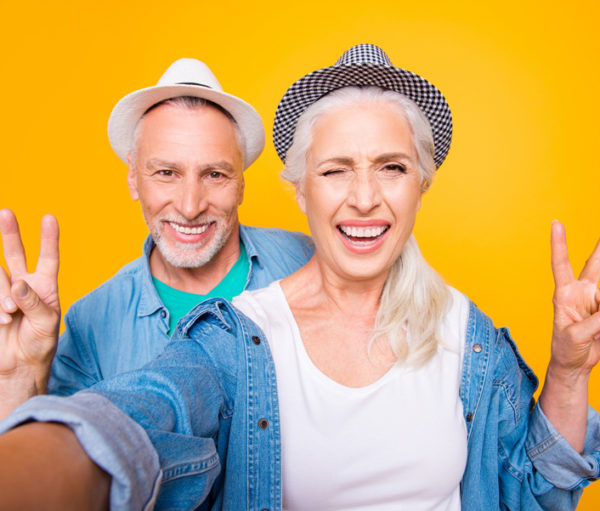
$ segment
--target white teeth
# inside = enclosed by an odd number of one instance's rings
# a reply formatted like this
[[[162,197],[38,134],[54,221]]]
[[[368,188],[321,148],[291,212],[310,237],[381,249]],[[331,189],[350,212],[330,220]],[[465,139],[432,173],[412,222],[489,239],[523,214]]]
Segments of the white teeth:
[[[207,230],[209,224],[205,224],[198,227],[194,227],[182,226],[173,222],[169,222],[170,226],[175,230],[180,233],[188,235],[201,234]]]
[[[360,227],[354,226],[339,226],[340,230],[347,236],[355,238],[374,238],[379,236],[387,230],[387,226]]]

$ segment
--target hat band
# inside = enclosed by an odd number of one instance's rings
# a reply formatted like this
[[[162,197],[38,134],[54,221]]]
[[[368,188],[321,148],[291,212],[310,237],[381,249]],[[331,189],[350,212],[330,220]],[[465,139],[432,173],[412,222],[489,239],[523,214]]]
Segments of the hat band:
[[[207,85],[194,82],[177,82],[177,85],[187,85],[198,86],[207,88],[211,88],[211,87]]]

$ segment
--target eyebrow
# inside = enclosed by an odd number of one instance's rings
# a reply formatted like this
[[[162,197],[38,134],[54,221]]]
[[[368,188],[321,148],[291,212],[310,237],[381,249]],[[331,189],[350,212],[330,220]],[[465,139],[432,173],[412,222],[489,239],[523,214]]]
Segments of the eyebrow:
[[[412,159],[410,155],[406,153],[402,152],[392,152],[390,153],[385,153],[381,155],[380,155],[375,159],[375,163],[379,163],[390,160],[395,159]]]
[[[347,157],[332,157],[324,160],[318,163],[318,166],[325,165],[323,164],[333,163],[346,165],[350,165],[355,161],[351,158]]]
[[[375,158],[374,163],[379,163],[390,160],[395,159],[407,159],[411,160],[412,158],[409,154],[402,152],[391,152],[379,155]],[[351,165],[354,163],[354,159],[349,157],[344,157],[340,156],[338,157],[331,157],[319,162],[318,166],[320,166],[329,163],[334,163],[346,165]]]
[[[203,171],[215,169],[219,169],[223,170],[232,171],[234,170],[233,166],[230,162],[223,160],[212,162],[208,163],[196,168],[198,170]],[[180,167],[180,165],[174,162],[158,159],[151,159],[147,161],[146,167],[151,168],[164,167],[172,169],[176,169]]]

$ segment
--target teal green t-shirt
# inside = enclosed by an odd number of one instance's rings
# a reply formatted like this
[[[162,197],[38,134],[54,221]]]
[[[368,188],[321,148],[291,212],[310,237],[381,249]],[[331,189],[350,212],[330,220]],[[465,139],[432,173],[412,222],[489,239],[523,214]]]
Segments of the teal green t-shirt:
[[[172,333],[178,321],[183,317],[194,307],[203,300],[214,297],[221,297],[229,300],[238,295],[243,291],[247,281],[249,270],[249,263],[246,251],[243,243],[240,243],[240,256],[234,265],[218,285],[205,295],[184,292],[173,288],[163,283],[154,277],[152,279],[161,300],[169,312],[169,333]]]

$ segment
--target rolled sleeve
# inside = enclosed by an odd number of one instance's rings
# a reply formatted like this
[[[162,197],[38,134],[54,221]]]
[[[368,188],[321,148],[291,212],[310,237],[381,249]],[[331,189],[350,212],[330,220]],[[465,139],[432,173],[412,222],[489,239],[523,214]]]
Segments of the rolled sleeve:
[[[39,396],[30,400],[16,410],[0,424],[0,434],[21,424],[33,421],[62,423],[71,429],[90,458],[112,477],[110,496],[110,510],[152,509],[155,501],[162,476],[158,456],[144,429],[104,397],[93,393],[83,392],[68,398],[53,396]]]
[[[528,436],[526,444],[527,453],[537,471],[549,482],[555,487],[570,490],[582,488],[599,477],[600,445],[600,418],[595,410],[589,407],[588,412],[586,435],[583,454],[579,454],[554,427],[547,418],[538,403],[531,414]]]

